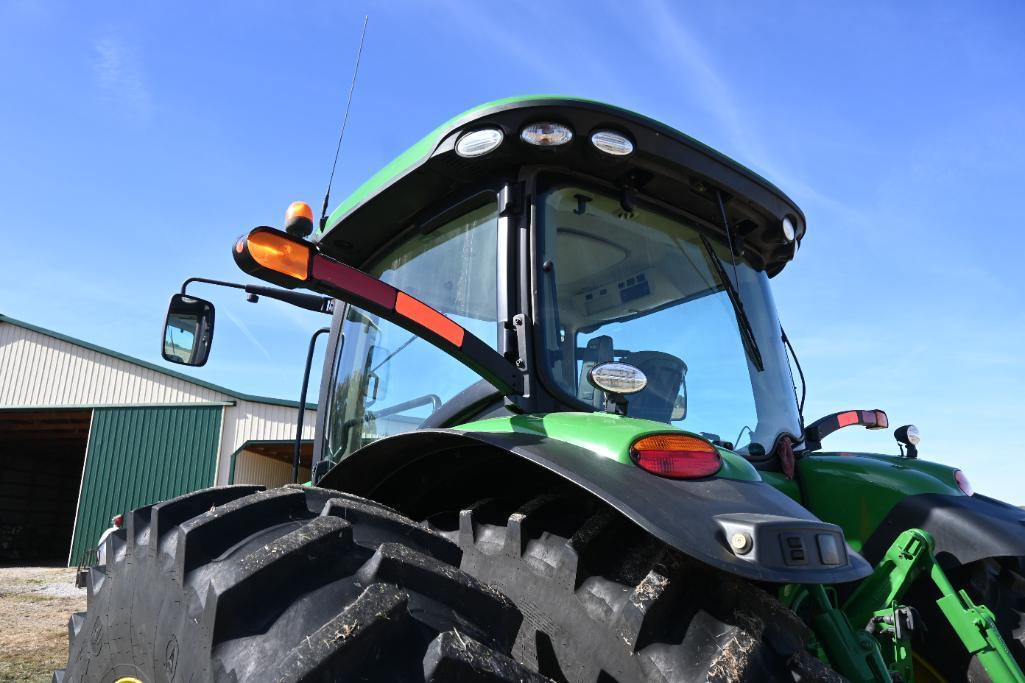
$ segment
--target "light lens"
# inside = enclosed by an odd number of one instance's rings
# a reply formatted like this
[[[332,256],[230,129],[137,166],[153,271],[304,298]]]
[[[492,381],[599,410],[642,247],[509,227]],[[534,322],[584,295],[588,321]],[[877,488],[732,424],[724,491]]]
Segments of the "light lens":
[[[313,232],[313,212],[311,207],[305,202],[297,201],[291,203],[286,211],[285,220],[285,229],[288,233],[297,237],[304,238]]]
[[[565,145],[573,139],[573,131],[565,125],[551,122],[540,122],[526,126],[521,132],[521,139],[530,144],[549,147]]]
[[[298,218],[313,221],[313,212],[311,207],[306,203],[301,201],[297,201],[290,204],[286,212],[285,223],[288,225]]]
[[[623,135],[614,131],[606,130],[601,130],[592,134],[591,141],[594,146],[601,151],[614,156],[626,156],[632,153],[634,149],[634,145],[630,139]]]
[[[481,156],[495,150],[502,142],[504,138],[503,132],[496,128],[487,128],[467,133],[460,137],[455,146],[456,153],[460,156],[469,158]]]
[[[643,372],[634,366],[625,363],[607,362],[595,365],[588,372],[588,381],[594,386],[606,392],[623,395],[628,395],[642,391],[647,386],[647,379]]]
[[[920,441],[920,435],[919,431],[916,426],[912,425],[908,425],[906,432],[906,436],[907,442],[913,445],[917,445]]]
[[[247,239],[247,245],[252,259],[261,266],[299,280],[308,280],[309,263],[311,255],[311,251],[309,247],[291,240],[269,232],[256,232],[249,235]]]
[[[630,449],[630,455],[637,466],[653,474],[669,478],[684,479],[700,478],[714,475],[721,467],[721,458],[712,444],[698,437],[682,434],[660,434],[643,437],[635,442]]]
[[[954,478],[958,486],[963,493],[968,496],[972,496],[974,494],[974,490],[965,474],[959,470],[954,471]]]
[[[796,239],[796,228],[790,216],[785,216],[782,221],[782,229],[784,238],[788,244]]]

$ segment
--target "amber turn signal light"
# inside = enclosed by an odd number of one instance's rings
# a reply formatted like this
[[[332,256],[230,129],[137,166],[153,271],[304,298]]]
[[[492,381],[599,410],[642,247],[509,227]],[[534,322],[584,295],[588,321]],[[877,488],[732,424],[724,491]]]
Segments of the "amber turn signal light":
[[[638,467],[658,476],[677,479],[690,479],[711,476],[718,472],[722,465],[721,458],[716,448],[709,442],[699,437],[686,434],[658,434],[643,437],[634,442],[630,450],[631,459]]]
[[[313,252],[309,245],[275,230],[264,228],[257,228],[242,238],[236,246],[236,253],[241,254],[247,252],[249,257],[256,266],[295,280],[306,281],[309,277],[310,262]]]

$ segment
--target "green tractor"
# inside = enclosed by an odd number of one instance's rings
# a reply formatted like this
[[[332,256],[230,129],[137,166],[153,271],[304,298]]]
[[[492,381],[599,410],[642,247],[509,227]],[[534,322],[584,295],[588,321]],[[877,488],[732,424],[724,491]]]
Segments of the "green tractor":
[[[71,617],[69,662],[57,681],[680,681],[704,680],[1021,681],[1025,650],[1025,511],[973,493],[959,470],[918,459],[914,429],[897,430],[908,451],[900,456],[823,452],[822,440],[842,426],[889,427],[882,410],[845,411],[806,425],[769,283],[794,257],[807,229],[802,211],[779,189],[746,168],[664,124],[606,104],[568,98],[529,97],[490,102],[445,123],[367,181],[317,226],[307,205],[292,205],[283,230],[259,226],[234,243],[233,257],[244,272],[277,286],[242,287],[331,314],[311,481],[268,491],[251,486],[216,487],[132,511],[106,542],[106,563],[89,572],[89,611]],[[193,366],[205,363],[213,336],[213,304],[176,294],[168,316],[164,357]]]

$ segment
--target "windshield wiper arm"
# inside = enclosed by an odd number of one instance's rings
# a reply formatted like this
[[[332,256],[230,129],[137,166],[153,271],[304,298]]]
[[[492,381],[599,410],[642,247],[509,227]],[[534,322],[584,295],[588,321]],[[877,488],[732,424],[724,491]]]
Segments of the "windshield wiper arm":
[[[743,303],[736,288],[721,263],[711,243],[705,235],[699,235],[708,257],[709,262],[727,294],[733,308],[741,336],[742,343],[751,361],[759,372],[764,371],[764,364],[753,329],[744,309]]]

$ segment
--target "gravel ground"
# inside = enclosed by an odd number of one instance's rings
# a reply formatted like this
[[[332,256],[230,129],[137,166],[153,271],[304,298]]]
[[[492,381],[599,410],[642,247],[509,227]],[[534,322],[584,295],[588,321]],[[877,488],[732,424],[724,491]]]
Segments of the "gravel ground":
[[[64,666],[67,656],[67,621],[72,612],[85,610],[87,592],[74,586],[74,568],[28,567],[0,568],[0,681],[50,681],[52,669]]]

